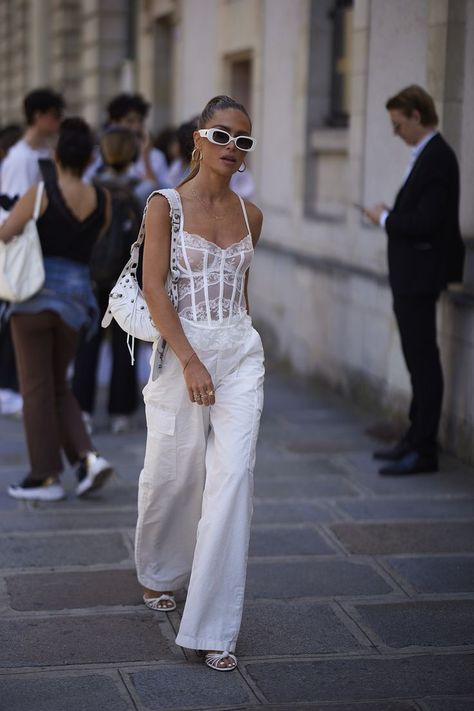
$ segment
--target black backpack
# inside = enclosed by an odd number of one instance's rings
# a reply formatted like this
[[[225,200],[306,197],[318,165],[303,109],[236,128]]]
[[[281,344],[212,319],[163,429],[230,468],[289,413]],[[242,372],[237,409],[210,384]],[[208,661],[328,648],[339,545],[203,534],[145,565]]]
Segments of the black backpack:
[[[133,190],[138,181],[131,179],[126,183],[111,180],[96,180],[96,184],[107,188],[111,195],[111,222],[107,232],[95,243],[90,262],[91,279],[100,287],[111,288],[118,278],[129,256],[131,246],[137,238],[141,222],[141,214],[139,205],[134,195]]]

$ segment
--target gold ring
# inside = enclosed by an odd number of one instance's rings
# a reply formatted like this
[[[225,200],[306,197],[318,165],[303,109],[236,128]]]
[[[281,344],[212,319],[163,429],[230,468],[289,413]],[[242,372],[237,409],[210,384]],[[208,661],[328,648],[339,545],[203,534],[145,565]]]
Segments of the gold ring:
[[[210,390],[212,391],[210,391],[207,393],[208,397],[212,397],[214,395],[214,391]]]

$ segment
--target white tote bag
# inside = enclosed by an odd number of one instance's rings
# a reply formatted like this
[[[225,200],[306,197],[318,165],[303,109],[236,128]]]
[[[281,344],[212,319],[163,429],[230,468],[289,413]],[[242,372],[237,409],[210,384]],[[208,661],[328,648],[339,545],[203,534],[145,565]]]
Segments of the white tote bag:
[[[45,276],[43,257],[36,224],[39,214],[44,183],[40,181],[38,185],[34,207],[33,216],[26,224],[21,234],[17,235],[7,243],[0,242],[0,299],[10,302],[21,302],[25,301],[39,291],[44,282]]]

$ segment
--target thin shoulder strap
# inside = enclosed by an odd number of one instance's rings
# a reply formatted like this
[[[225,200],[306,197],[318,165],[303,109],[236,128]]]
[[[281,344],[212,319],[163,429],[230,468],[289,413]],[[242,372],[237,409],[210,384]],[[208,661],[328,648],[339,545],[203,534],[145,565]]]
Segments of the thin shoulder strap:
[[[41,201],[43,193],[44,187],[44,182],[42,181],[38,183],[35,199],[33,214],[33,218],[36,222],[38,219],[41,205]]]
[[[248,218],[247,212],[244,201],[240,195],[238,195],[242,209],[247,229],[249,235],[251,236],[251,231]]]

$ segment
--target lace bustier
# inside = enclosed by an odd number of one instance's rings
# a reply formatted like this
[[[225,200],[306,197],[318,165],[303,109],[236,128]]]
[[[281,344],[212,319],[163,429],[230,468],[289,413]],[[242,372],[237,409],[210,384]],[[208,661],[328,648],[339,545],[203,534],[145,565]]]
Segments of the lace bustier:
[[[253,245],[247,215],[243,201],[239,197],[241,204],[248,232],[244,238],[226,248],[222,248],[198,235],[189,233],[182,229],[177,247],[177,259],[180,276],[178,283],[178,315],[188,321],[212,326],[230,321],[246,313],[244,290],[244,278],[253,257]]]

